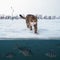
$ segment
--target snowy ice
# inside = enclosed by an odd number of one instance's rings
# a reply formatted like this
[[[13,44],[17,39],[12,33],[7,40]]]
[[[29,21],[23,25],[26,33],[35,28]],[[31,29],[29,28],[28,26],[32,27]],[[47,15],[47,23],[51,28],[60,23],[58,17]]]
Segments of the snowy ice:
[[[21,19],[17,20],[0,20],[0,38],[32,38],[45,39],[53,39],[60,38],[60,20],[40,20],[39,18],[38,23],[38,34],[36,34],[32,31],[29,30],[26,26],[26,21],[24,19]]]

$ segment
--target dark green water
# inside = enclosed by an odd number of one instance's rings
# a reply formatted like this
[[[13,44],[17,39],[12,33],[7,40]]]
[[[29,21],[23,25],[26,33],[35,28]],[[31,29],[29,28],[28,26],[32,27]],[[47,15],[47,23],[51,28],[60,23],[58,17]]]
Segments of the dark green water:
[[[25,39],[14,39],[16,40],[12,39],[11,40],[9,39],[5,40],[7,39],[3,40],[0,40],[0,60],[60,60],[60,40],[43,40],[39,39],[41,40],[37,39],[27,39],[29,40]],[[21,52],[20,54],[16,48],[15,50],[16,46],[17,45],[18,45],[22,47],[25,47],[30,48],[32,52],[32,56],[24,56]],[[52,48],[56,53],[56,57],[50,57],[46,56],[46,53],[50,51]],[[11,53],[10,52],[14,53],[14,57],[12,58],[7,58],[6,55],[7,53]]]

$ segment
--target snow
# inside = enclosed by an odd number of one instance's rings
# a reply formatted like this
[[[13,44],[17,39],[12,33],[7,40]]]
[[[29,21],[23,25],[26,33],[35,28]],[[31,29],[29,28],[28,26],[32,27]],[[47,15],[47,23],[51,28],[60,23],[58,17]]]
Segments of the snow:
[[[38,34],[36,34],[32,31],[29,30],[26,26],[25,20],[23,19],[19,19],[21,20],[0,20],[0,38],[32,38],[45,39],[53,39],[60,38],[60,20],[38,20]]]

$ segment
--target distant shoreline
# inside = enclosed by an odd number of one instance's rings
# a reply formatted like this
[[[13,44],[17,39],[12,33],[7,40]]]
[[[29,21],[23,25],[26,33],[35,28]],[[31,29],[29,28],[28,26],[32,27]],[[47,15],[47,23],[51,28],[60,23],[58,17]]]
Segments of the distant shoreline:
[[[40,20],[45,19],[49,20],[47,19],[51,20],[54,19],[52,20],[58,19],[59,21],[60,17],[60,16],[58,16],[52,15],[54,16],[48,15],[44,15],[40,14],[38,15],[37,13],[36,17],[37,15],[37,19],[42,19]],[[7,15],[1,15],[0,13],[0,20],[3,19],[11,19],[12,20],[17,19],[15,20],[19,19],[23,19],[22,18],[18,16],[20,15],[13,15],[15,16]],[[25,15],[24,14],[24,16],[25,16]]]

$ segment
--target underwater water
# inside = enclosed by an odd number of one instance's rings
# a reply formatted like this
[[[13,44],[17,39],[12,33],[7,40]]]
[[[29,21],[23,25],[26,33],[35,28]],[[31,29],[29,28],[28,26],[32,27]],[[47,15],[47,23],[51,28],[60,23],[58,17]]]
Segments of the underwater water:
[[[60,60],[60,40],[56,39],[58,40],[48,40],[34,39],[23,39],[19,38],[21,39],[10,39],[12,40],[9,39],[5,40],[7,39],[3,40],[5,39],[1,40],[0,41],[0,60]],[[26,56],[22,53],[19,52],[18,48],[16,48],[17,46],[22,48],[23,49],[22,47],[25,47],[28,49],[29,48],[30,49],[32,54],[30,55],[32,56]],[[26,48],[24,48],[24,49],[25,49]],[[22,49],[22,51],[23,51],[23,50]]]

